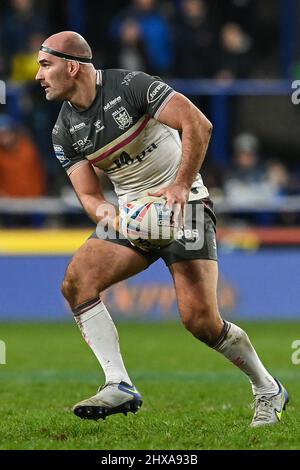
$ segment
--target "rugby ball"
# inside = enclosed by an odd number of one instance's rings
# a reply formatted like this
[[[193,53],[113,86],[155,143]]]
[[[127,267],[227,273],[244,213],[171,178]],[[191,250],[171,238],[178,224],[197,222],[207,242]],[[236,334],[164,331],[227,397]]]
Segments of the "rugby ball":
[[[161,248],[166,246],[173,242],[176,237],[177,232],[177,228],[173,218],[173,212],[171,208],[166,207],[166,199],[162,197],[147,196],[136,200],[131,201],[122,206],[120,213],[121,229],[124,236],[132,243],[147,251],[153,248]]]

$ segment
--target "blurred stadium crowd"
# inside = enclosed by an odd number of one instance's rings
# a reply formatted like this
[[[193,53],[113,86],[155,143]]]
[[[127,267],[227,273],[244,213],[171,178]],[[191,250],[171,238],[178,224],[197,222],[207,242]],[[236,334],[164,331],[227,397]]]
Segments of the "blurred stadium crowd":
[[[212,79],[228,83],[246,79],[285,79],[280,60],[281,41],[280,26],[280,1],[232,0],[136,0],[105,2],[105,8],[96,0],[62,2],[55,0],[0,0],[0,79],[5,81],[8,90],[7,105],[0,105],[0,197],[17,198],[64,195],[70,191],[70,185],[53,153],[51,141],[51,132],[61,104],[46,102],[40,87],[34,80],[37,69],[37,52],[44,38],[60,30],[75,29],[86,37],[93,49],[95,66],[102,68],[119,68],[142,70],[170,81],[174,79]],[[208,154],[203,172],[206,184],[215,198],[225,198],[228,204],[238,201],[243,204],[258,205],[265,201],[278,201],[281,197],[300,196],[300,164],[297,157],[300,147],[298,131],[299,111],[291,106],[289,97],[248,98],[235,96],[231,100],[230,113],[224,117],[229,122],[230,155],[226,162],[220,162]],[[299,212],[247,214],[246,219],[259,224],[276,224],[293,225],[299,223]],[[190,95],[191,99],[210,117],[210,104],[207,97]],[[289,75],[297,78],[297,61],[290,64]],[[83,9],[81,13],[74,11],[80,4]],[[7,218],[0,217],[0,223],[7,223]]]

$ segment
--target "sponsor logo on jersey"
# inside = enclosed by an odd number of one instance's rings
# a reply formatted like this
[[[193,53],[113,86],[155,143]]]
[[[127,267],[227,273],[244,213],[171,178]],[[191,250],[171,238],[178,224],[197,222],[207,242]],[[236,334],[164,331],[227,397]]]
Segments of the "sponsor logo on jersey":
[[[149,104],[153,103],[165,95],[170,88],[167,84],[160,81],[154,81],[149,87],[147,91],[147,100]]]
[[[148,146],[140,153],[136,155],[131,157],[126,151],[123,151],[118,158],[114,160],[114,167],[108,170],[106,170],[107,173],[111,173],[126,166],[130,165],[136,161],[140,163],[150,154],[156,149],[159,148],[157,144],[153,142]]]
[[[123,85],[127,85],[128,86],[133,78],[141,72],[134,71],[129,73],[122,79],[124,80],[120,83]]]
[[[74,147],[75,151],[84,151],[93,146],[93,143],[88,138],[88,136],[84,137],[86,138],[81,139],[71,145]]]
[[[100,132],[101,131],[105,128],[104,124],[103,126],[101,120],[97,120],[97,121],[93,123],[96,129],[96,133]]]
[[[65,155],[63,147],[59,145],[54,145],[54,148],[55,154],[57,158],[62,165],[63,167],[69,164],[70,162],[70,161]]]
[[[152,153],[152,152],[158,148],[158,146],[157,144],[153,142],[148,146],[139,154],[135,157],[139,162],[142,162],[148,154]]]
[[[69,130],[71,134],[75,133],[77,131],[81,130],[81,129],[86,127],[86,124],[83,122],[80,123],[75,125],[70,128]]]
[[[106,112],[118,104],[122,100],[121,96],[119,96],[115,98],[114,99],[109,101],[103,108],[105,112]]]
[[[112,116],[115,121],[120,129],[123,130],[127,128],[132,124],[133,120],[133,119],[129,114],[127,110],[127,109],[122,106],[116,111],[112,113]]]

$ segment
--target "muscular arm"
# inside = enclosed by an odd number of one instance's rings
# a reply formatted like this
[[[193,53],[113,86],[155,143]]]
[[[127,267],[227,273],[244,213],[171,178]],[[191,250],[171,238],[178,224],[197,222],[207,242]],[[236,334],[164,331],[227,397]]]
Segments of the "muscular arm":
[[[174,183],[168,187],[151,194],[159,196],[166,196],[169,207],[173,204],[179,204],[183,211],[184,205],[188,199],[189,192],[199,170],[204,160],[208,145],[210,140],[212,129],[212,125],[208,119],[187,98],[177,92],[165,106],[158,117],[158,121],[162,122],[172,128],[182,131],[182,157]]]
[[[172,99],[167,104],[158,117],[159,121],[169,126],[182,132],[182,159],[178,171],[175,183],[185,186],[190,190],[192,184],[204,160],[208,145],[210,140],[212,129],[212,124],[197,107],[183,95],[176,93]]]
[[[88,162],[81,165],[70,174],[70,179],[77,195],[83,207],[91,219],[96,223],[100,221],[107,223],[115,227],[115,219],[118,212],[118,208],[107,202],[100,187],[100,183],[94,170]]]

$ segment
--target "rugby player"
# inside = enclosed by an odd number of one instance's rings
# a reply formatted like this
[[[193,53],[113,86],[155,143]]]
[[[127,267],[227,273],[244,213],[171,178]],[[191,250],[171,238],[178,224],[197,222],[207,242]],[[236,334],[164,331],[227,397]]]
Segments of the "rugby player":
[[[218,271],[215,230],[215,218],[208,192],[199,173],[212,132],[212,124],[186,97],[175,91],[160,79],[141,72],[114,69],[97,71],[93,66],[91,48],[82,36],[74,32],[65,31],[50,36],[42,45],[38,54],[39,70],[36,77],[44,90],[47,101],[58,100],[63,102],[53,133],[53,143],[56,156],[66,171],[86,213],[97,223],[102,221],[108,209],[111,225],[118,230],[118,217],[113,206],[105,201],[97,175],[103,170],[113,183],[120,204],[149,194],[165,197],[169,206],[191,204],[204,208],[204,240],[200,249],[190,250],[176,240],[163,249],[146,251],[122,238],[102,239],[95,232],[75,254],[66,271],[61,291],[69,303],[82,334],[97,358],[105,374],[105,383],[95,395],[76,404],[72,411],[81,418],[98,419],[116,413],[136,412],[142,404],[141,396],[129,377],[120,352],[118,333],[107,309],[101,300],[101,292],[115,283],[128,278],[145,269],[161,256],[172,274],[182,323],[195,337],[227,358],[249,377],[255,399],[255,413],[251,424],[253,427],[278,423],[289,397],[281,383],[266,370],[256,353],[246,333],[236,325],[222,319],[218,309],[216,293]]]

